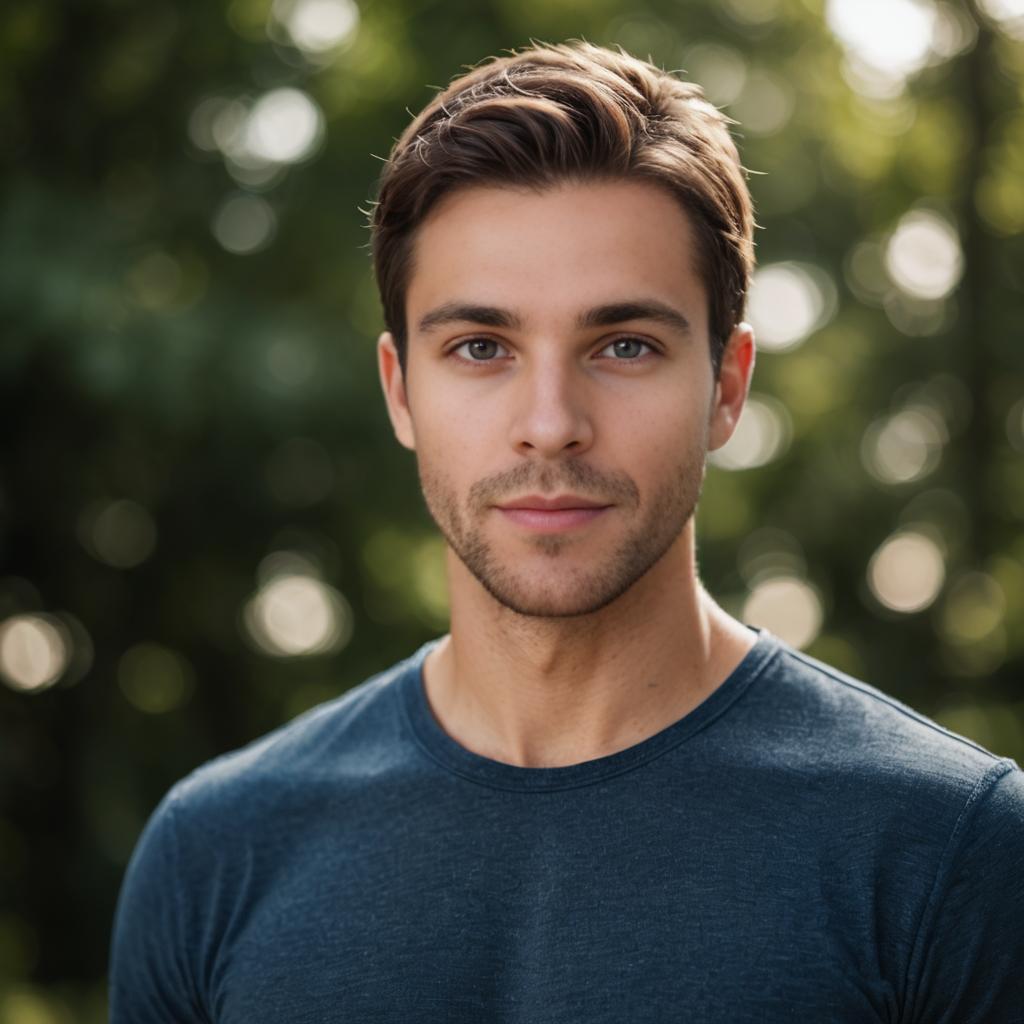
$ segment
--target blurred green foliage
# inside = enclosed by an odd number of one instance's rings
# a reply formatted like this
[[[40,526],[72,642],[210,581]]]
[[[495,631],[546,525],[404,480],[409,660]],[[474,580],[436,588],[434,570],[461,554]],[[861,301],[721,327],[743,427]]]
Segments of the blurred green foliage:
[[[909,4],[928,15],[928,46],[880,66],[841,30],[839,6],[812,0],[458,0],[443,5],[429,0],[168,2],[9,0],[0,12],[0,80],[4,200],[0,216],[0,631],[0,938],[0,1021],[21,1024],[104,1020],[108,928],[121,875],[142,824],[165,789],[193,767],[363,680],[446,628],[441,545],[423,509],[411,455],[393,441],[377,386],[373,343],[382,323],[369,267],[364,214],[382,158],[407,121],[462,66],[535,39],[612,43],[694,76],[732,117],[758,210],[760,265],[798,268],[794,281],[819,304],[804,336],[761,351],[754,388],[763,416],[748,468],[711,468],[699,516],[702,574],[711,592],[740,616],[767,579],[791,586],[760,591],[760,607],[785,636],[791,614],[811,653],[854,673],[1002,755],[1024,755],[1024,360],[1020,338],[1024,211],[1024,32],[995,2],[904,0],[881,22],[875,5],[860,6],[877,41],[909,37],[896,16]],[[924,297],[894,280],[935,260],[927,232],[901,256],[893,235],[913,211],[951,229],[962,264],[940,296]],[[263,633],[326,638],[319,654],[276,656],[252,640]],[[251,601],[278,566],[307,581],[283,606]],[[791,295],[764,287],[762,307],[792,318]],[[877,556],[887,540],[912,537],[885,573]],[[284,128],[259,101],[273,93],[285,106]]]

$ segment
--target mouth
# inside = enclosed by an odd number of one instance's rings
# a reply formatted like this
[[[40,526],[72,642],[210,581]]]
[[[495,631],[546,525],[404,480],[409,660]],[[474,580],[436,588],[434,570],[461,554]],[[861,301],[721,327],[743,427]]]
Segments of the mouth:
[[[524,510],[555,511],[604,508],[609,507],[606,503],[571,494],[567,494],[553,498],[546,498],[541,495],[530,495],[508,501],[497,507],[507,510],[520,509]]]
[[[607,505],[603,506],[590,505],[581,507],[545,508],[499,506],[496,510],[515,525],[533,532],[546,533],[561,532],[586,526],[605,514],[612,506]]]

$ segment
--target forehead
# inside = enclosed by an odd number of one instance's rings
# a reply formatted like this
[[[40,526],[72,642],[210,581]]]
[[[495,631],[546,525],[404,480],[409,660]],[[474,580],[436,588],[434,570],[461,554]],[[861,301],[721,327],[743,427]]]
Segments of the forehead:
[[[540,191],[508,187],[472,186],[458,189],[443,198],[421,225],[415,236],[406,299],[407,321],[412,327],[424,310],[456,298],[517,309],[526,321],[575,316],[578,310],[629,295],[643,295],[684,307],[696,333],[707,331],[704,289],[697,273],[697,237],[689,217],[675,196],[653,182],[617,181],[560,184]]]

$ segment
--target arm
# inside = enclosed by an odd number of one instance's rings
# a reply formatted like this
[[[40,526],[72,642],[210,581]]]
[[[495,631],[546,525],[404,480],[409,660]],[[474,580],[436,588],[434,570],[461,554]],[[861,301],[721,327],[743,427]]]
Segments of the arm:
[[[196,945],[195,937],[190,944],[184,925],[182,902],[189,892],[181,877],[181,861],[178,853],[173,789],[153,813],[137,844],[124,877],[115,914],[110,964],[110,1024],[197,1024],[209,1019],[200,1007],[190,956]]]
[[[1003,760],[987,774],[966,804],[948,843],[920,929],[910,965],[906,1011],[901,1019],[918,1024],[1024,1024],[1024,773],[1011,760]]]

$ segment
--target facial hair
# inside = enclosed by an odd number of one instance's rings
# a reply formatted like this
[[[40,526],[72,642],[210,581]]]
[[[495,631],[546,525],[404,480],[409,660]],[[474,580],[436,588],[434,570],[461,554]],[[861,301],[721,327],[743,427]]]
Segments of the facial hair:
[[[418,460],[420,481],[428,511],[451,549],[486,591],[504,607],[522,616],[553,618],[583,616],[597,612],[623,595],[667,553],[694,513],[705,476],[706,447],[700,443],[692,447],[645,502],[632,478],[626,472],[601,472],[574,458],[555,464],[524,463],[510,471],[473,483],[462,509],[454,486],[441,470]],[[602,515],[619,518],[629,526],[610,550],[601,550],[588,566],[571,566],[570,549],[581,540],[573,533],[527,535],[523,541],[545,560],[558,582],[530,580],[528,572],[517,571],[513,556],[500,556],[487,536],[483,521],[499,516],[494,506],[526,493],[557,494],[567,491],[615,506]],[[516,530],[508,523],[490,524],[490,529]]]

